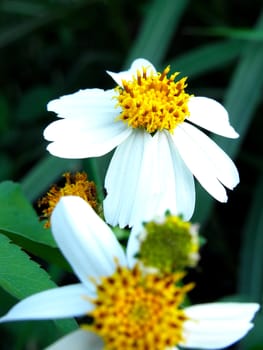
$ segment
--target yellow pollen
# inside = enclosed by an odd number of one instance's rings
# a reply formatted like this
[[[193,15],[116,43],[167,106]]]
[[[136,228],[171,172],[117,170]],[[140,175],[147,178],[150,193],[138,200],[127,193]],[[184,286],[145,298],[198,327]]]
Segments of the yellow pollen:
[[[184,341],[182,327],[187,318],[183,310],[179,308],[184,298],[186,292],[193,288],[193,284],[188,284],[182,287],[176,284],[183,277],[183,273],[164,275],[150,274],[144,275],[137,265],[131,270],[125,267],[118,266],[116,271],[111,277],[103,277],[97,287],[97,298],[92,301],[95,307],[93,311],[87,315],[93,320],[92,324],[82,326],[83,329],[95,332],[98,335],[104,340],[105,350],[153,350],[163,350],[168,347],[172,347]]]
[[[117,106],[121,107],[122,111],[118,118],[128,125],[129,127],[145,129],[148,133],[153,133],[159,130],[167,130],[172,133],[176,126],[184,121],[189,115],[188,103],[190,95],[185,92],[187,78],[185,77],[176,82],[174,81],[179,73],[177,72],[168,77],[167,75],[170,70],[169,66],[161,73],[147,75],[144,67],[142,73],[138,70],[136,76],[129,81],[122,80],[123,88],[117,87],[118,96],[115,97],[118,101]]]
[[[82,198],[92,206],[94,210],[97,210],[97,200],[96,189],[95,185],[93,181],[88,181],[86,173],[82,172],[82,173],[78,172],[74,174],[69,174],[71,173],[67,172],[62,175],[65,179],[65,183],[63,187],[60,187],[56,185],[52,186],[45,196],[38,201],[38,206],[43,207],[41,219],[48,219],[44,226],[48,228],[50,227],[50,223],[49,219],[53,210],[61,197],[63,196],[72,195],[78,196]]]

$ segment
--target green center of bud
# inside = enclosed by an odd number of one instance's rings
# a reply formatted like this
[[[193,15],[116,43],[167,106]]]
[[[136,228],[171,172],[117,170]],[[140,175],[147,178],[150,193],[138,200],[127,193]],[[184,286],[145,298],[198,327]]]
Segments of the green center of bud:
[[[138,257],[145,267],[150,267],[155,268],[164,273],[169,273],[180,270],[183,270],[188,267],[194,267],[199,259],[198,251],[199,247],[198,236],[194,226],[189,222],[185,222],[179,217],[167,215],[163,222],[156,222],[152,221],[145,224],[144,227],[144,236],[142,240]]]

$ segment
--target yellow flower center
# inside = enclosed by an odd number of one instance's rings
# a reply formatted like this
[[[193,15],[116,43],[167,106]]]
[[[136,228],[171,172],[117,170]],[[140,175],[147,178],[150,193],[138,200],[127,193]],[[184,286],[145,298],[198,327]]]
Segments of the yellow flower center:
[[[63,196],[72,195],[79,196],[89,203],[93,208],[95,210],[97,210],[97,200],[96,189],[95,185],[93,181],[88,181],[86,173],[82,172],[82,173],[78,172],[74,174],[70,174],[69,171],[62,175],[65,179],[65,183],[63,187],[60,187],[56,185],[52,186],[45,196],[38,201],[38,206],[43,207],[41,219],[47,219],[49,220],[45,223],[45,227],[50,227],[50,223],[49,219],[53,210],[61,197]]]
[[[177,286],[177,282],[184,276],[180,273],[165,275],[150,274],[144,275],[141,271],[138,266],[130,270],[128,268],[117,266],[116,272],[111,277],[103,277],[97,287],[97,297],[93,302],[96,308],[88,315],[94,321],[90,324],[81,326],[87,330],[92,331],[103,338],[106,350],[143,350],[148,349],[163,350],[169,347],[174,346],[184,341],[183,334],[183,324],[187,319],[183,309],[178,309],[184,298],[186,292],[192,289],[193,285],[189,284],[182,287]]]
[[[189,117],[188,103],[190,96],[184,90],[187,85],[185,77],[176,82],[174,81],[179,73],[177,72],[168,77],[170,68],[168,65],[162,73],[146,74],[146,68],[143,68],[143,74],[138,70],[136,76],[129,81],[123,80],[123,88],[117,87],[118,96],[116,96],[118,102],[117,106],[122,107],[122,112],[118,118],[133,128],[142,128],[152,134],[158,130],[167,130],[172,133],[177,125],[183,122],[188,115]]]

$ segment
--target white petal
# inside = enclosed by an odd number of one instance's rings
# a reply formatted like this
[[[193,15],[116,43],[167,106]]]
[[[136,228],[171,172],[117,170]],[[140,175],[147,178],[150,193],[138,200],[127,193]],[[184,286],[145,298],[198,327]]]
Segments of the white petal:
[[[192,306],[185,309],[186,314],[191,320],[185,322],[184,327],[184,332],[185,342],[181,344],[182,346],[192,348],[190,347],[209,349],[220,349],[229,346],[243,337],[253,326],[250,322],[259,307],[258,304],[252,303],[245,304],[241,303],[212,303],[210,304],[204,304]]]
[[[84,284],[89,285],[90,277],[109,276],[116,270],[115,257],[121,265],[126,265],[126,259],[122,248],[114,235],[110,229],[105,223],[94,211],[89,204],[79,197],[75,196],[67,196],[61,198],[54,210],[51,217],[51,229],[57,242],[59,247],[64,255],[71,265],[77,275]]]
[[[119,219],[121,226],[127,224],[131,227],[141,223],[142,222],[151,220],[157,213],[159,209],[158,207],[162,200],[163,192],[160,192],[159,177],[155,170],[156,166],[153,164],[156,164],[155,160],[156,140],[150,135],[144,132],[143,133],[145,137],[141,138],[142,144],[140,144],[136,138],[125,150],[126,154],[125,159],[126,164],[123,164],[127,170],[131,161],[134,163],[131,174],[133,178],[134,182],[133,188],[129,187],[130,180],[126,178],[122,188],[127,188],[124,198],[128,205],[123,209]],[[121,144],[120,149],[117,149],[116,154],[119,150],[119,159],[124,158],[121,154],[123,151]],[[170,204],[166,202],[167,207],[163,211],[167,210]],[[125,220],[128,216],[128,221]]]
[[[139,237],[143,229],[143,227],[142,225],[138,225],[135,227],[133,227],[130,233],[129,238],[127,243],[126,252],[127,257],[128,265],[131,269],[133,268],[137,261],[137,260],[136,256],[140,249],[140,242]]]
[[[194,319],[198,318],[199,319],[207,319],[205,320],[213,319],[220,320],[220,319],[227,320],[225,319],[232,320],[238,320],[247,321],[247,322],[251,321],[255,314],[259,308],[259,304],[255,303],[250,303],[228,302],[216,302],[214,303],[210,303],[194,305],[186,308],[188,316]]]
[[[116,121],[117,116],[119,113],[119,111],[114,109],[107,113],[98,111],[94,112],[92,116],[93,120],[87,116],[83,116],[79,117],[61,119],[51,123],[44,131],[44,137],[49,141],[62,141],[71,138],[76,134],[83,137],[86,136],[92,141],[89,142],[96,142],[97,136],[101,133],[106,133],[108,129],[110,133],[115,128],[120,132],[127,128],[122,121]],[[92,122],[97,119],[96,123]]]
[[[72,349],[77,350],[88,350],[86,349],[95,350],[103,350],[103,343],[101,339],[101,338],[90,332],[86,331],[80,329],[80,330],[75,331],[60,339],[56,342],[45,349],[46,350],[68,350]]]
[[[133,207],[139,179],[141,175],[141,169],[143,157],[146,148],[151,141],[151,135],[140,130],[135,130],[126,141],[117,148],[111,160],[105,179],[105,186],[107,193],[106,199],[104,201],[104,214],[107,222],[114,226],[118,224],[122,227],[130,224],[130,219],[132,208]],[[140,222],[141,216],[137,218]]]
[[[67,158],[83,158],[103,155],[110,151],[127,138],[131,131],[122,121],[117,121],[116,118],[120,112],[120,108],[115,108],[116,102],[114,99],[115,92],[112,90],[105,91],[97,89],[90,89],[88,90],[83,90],[71,95],[64,96],[59,99],[52,101],[48,104],[48,109],[58,113],[59,117],[66,118],[52,123],[44,130],[44,137],[49,141],[54,141],[47,148],[50,153],[56,156]]]
[[[239,180],[238,173],[232,161],[223,151],[218,149],[219,148],[215,143],[193,126],[184,122],[176,128],[173,135],[173,140],[180,154],[188,168],[194,175],[200,183],[206,190],[209,193],[220,202],[227,202],[227,195],[225,190],[220,181],[224,182],[228,187],[233,188]],[[218,160],[220,163],[216,164]],[[215,152],[215,155],[211,152]]]
[[[148,75],[157,73],[154,67],[149,61],[145,59],[139,58],[134,61],[131,66],[129,70],[116,73],[109,71],[107,71],[107,72],[119,86],[123,86],[122,82],[123,80],[130,81],[135,76],[137,76],[137,71],[139,70],[142,75],[143,71],[142,70],[143,66],[146,70],[146,74]]]
[[[159,176],[154,173],[153,161],[155,152],[155,140],[147,133],[141,130],[136,130],[124,143],[117,148],[111,161],[106,175],[105,184],[107,195],[104,201],[104,212],[106,221],[113,225],[119,224],[120,227],[133,226],[142,222],[150,220],[156,214],[157,206],[161,202],[160,199],[163,193],[160,193],[158,181],[153,180]],[[170,203],[165,203],[165,211]]]
[[[69,285],[71,286],[60,287],[44,291],[30,296],[19,302],[4,316],[0,318],[0,322],[16,321],[21,320],[54,319],[80,316],[85,314],[93,309],[93,305],[84,297],[90,297],[94,295],[82,284]]]
[[[107,192],[107,196],[104,202],[104,212],[106,221],[113,225],[119,224],[122,228],[128,225],[132,227],[142,222],[151,220],[156,216],[161,216],[168,210],[173,214],[182,214],[185,219],[189,219],[193,213],[195,198],[194,184],[192,175],[186,167],[183,162],[170,138],[170,134],[163,132],[158,132],[153,137],[144,131],[136,130],[124,143],[117,148],[112,159],[106,175],[105,185]]]
[[[144,170],[145,174],[149,170],[148,176],[141,176],[141,187],[138,185],[139,190],[137,195],[142,194],[142,198],[133,200],[138,202],[138,207],[137,216],[144,211],[147,213],[146,202],[149,206],[148,213],[140,222],[132,221],[134,225],[131,231],[127,245],[126,251],[128,263],[131,268],[137,262],[136,255],[139,252],[140,244],[138,237],[143,230],[142,221],[155,220],[159,218],[162,220],[163,216],[168,209],[171,214],[183,216],[184,220],[189,220],[193,214],[195,203],[195,193],[194,180],[192,175],[182,160],[173,142],[169,133],[163,132],[157,132],[154,137],[148,157],[148,162],[145,158],[145,165]]]
[[[142,219],[146,221],[152,220],[156,216],[163,216],[168,209],[173,215],[182,215],[185,220],[189,219],[193,213],[195,201],[195,193],[193,176],[185,165],[176,149],[169,133],[165,131],[163,132],[158,132],[152,137],[151,142],[146,150],[142,164],[141,173],[139,180],[137,191],[136,206],[134,205],[132,222],[135,222],[136,218],[141,212],[145,211],[145,215]]]
[[[50,140],[55,140],[47,146],[47,149],[52,155],[64,158],[78,158],[76,159],[101,156],[109,152],[124,141],[131,133],[130,129],[126,128],[122,122],[117,122],[110,125],[104,125],[97,129],[93,129],[84,121],[67,119],[63,119],[52,123],[47,127],[45,137]]]
[[[218,102],[212,99],[204,97],[191,97],[188,104],[190,115],[188,118],[189,121],[217,134],[227,137],[232,138],[236,138],[240,136],[238,134],[230,124],[229,121],[228,113],[224,107]]]
[[[171,175],[173,172],[173,176],[175,185],[176,199],[176,213],[182,216],[184,220],[188,221],[192,217],[195,205],[195,190],[194,179],[192,174],[186,166],[173,142],[171,135],[167,132],[165,132],[169,145],[169,151],[166,151],[170,153],[170,156],[172,163]],[[166,165],[164,161],[162,166],[166,177],[165,182],[168,183],[168,178],[172,176],[166,172]],[[160,159],[162,159],[162,150],[160,150],[159,155]],[[167,193],[169,193],[169,185],[167,188]],[[161,134],[164,139],[163,133],[159,133],[160,136]],[[168,195],[171,196],[171,193]]]
[[[185,341],[180,344],[183,347],[191,348],[214,349],[222,349],[231,345],[239,340],[244,337],[247,333],[253,326],[251,323],[245,322],[235,321],[237,322],[229,321],[225,321],[204,321],[196,322],[186,321],[184,327],[184,333]]]
[[[233,189],[239,182],[239,175],[236,166],[230,158],[218,145],[202,132],[195,127],[189,124],[185,123],[181,126],[184,130],[198,146],[195,148],[199,148],[205,155],[210,164],[210,166],[214,168],[214,171],[219,181],[225,186],[230,189]]]
[[[113,98],[116,94],[115,90],[89,89],[84,90],[80,90],[77,92],[63,96],[57,99],[50,101],[47,106],[47,110],[54,112],[61,118],[76,118],[81,117],[90,118],[89,122],[92,126],[98,123],[101,124],[101,118],[106,114],[111,113],[115,106],[117,101]],[[100,117],[94,118],[93,115],[99,112]]]

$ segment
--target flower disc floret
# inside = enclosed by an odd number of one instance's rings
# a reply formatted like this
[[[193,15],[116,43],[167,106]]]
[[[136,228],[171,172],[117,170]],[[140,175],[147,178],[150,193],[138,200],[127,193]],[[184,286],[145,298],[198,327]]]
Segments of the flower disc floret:
[[[174,216],[167,214],[162,222],[151,221],[144,224],[138,256],[139,259],[144,266],[154,268],[160,271],[160,272],[169,273],[180,270],[183,270],[188,267],[194,267],[197,263],[199,259],[199,240],[197,230],[197,225],[191,224],[190,222],[184,221],[178,216]]]
[[[178,124],[183,122],[188,115],[189,117],[188,103],[190,95],[185,92],[186,82],[186,77],[183,78],[176,82],[174,81],[179,73],[177,72],[168,77],[167,75],[171,67],[167,66],[162,73],[146,75],[146,68],[143,67],[142,74],[138,69],[136,77],[134,75],[132,80],[122,80],[123,87],[117,87],[118,96],[116,97],[118,101],[118,106],[122,108],[122,111],[118,118],[133,128],[141,128],[150,133],[154,133],[158,130],[167,130],[171,132],[175,129]]]
[[[156,274],[148,274],[144,275],[137,265],[132,270],[125,267],[117,266],[116,272],[111,277],[103,277],[97,287],[97,297],[93,302],[95,306],[94,310],[88,315],[93,319],[92,325],[84,325],[83,328],[94,332],[103,338],[106,350],[141,350],[150,349],[163,350],[168,347],[174,346],[183,341],[183,323],[188,319],[183,311],[179,307],[183,300],[186,292],[193,288],[193,284],[188,284],[180,288],[177,283],[182,277],[181,273],[166,275],[162,277]]]
[[[78,196],[84,199],[88,203],[89,203],[94,210],[98,209],[97,197],[97,193],[95,183],[92,181],[88,181],[87,173],[83,172],[76,172],[74,175],[69,172],[63,174],[65,181],[64,186],[53,185],[46,194],[46,195],[39,199],[38,204],[39,207],[42,208],[42,219],[48,219],[44,225],[46,228],[50,227],[50,223],[49,219],[56,205],[62,196],[66,196],[73,195]]]

